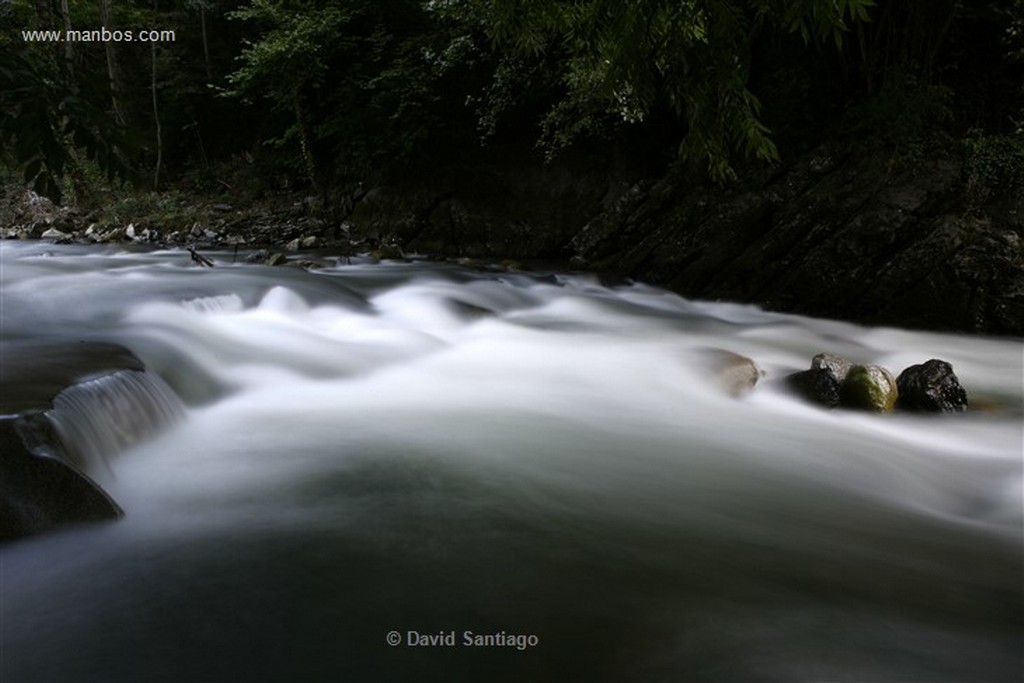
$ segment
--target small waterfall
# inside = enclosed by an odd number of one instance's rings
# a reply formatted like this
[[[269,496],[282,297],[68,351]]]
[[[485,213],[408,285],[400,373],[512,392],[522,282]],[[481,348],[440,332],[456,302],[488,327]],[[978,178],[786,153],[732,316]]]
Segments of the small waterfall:
[[[96,471],[96,467],[105,467],[108,458],[183,418],[185,411],[184,406],[170,387],[157,375],[145,371],[122,370],[78,383],[62,391],[53,401],[53,408],[46,413],[57,432],[68,458],[83,471]]]

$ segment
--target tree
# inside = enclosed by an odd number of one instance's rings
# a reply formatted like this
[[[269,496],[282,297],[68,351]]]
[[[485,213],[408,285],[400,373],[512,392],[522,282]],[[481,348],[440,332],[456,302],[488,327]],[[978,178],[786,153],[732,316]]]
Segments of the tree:
[[[428,57],[431,43],[444,43],[439,26],[433,23],[419,0],[394,0],[384,3],[367,0],[335,0],[323,4],[303,0],[255,0],[232,15],[260,28],[260,37],[247,45],[241,54],[241,67],[229,76],[233,95],[248,101],[268,99],[277,111],[288,115],[291,123],[275,142],[282,145],[297,140],[301,168],[316,191],[326,200],[332,187],[368,181],[409,154],[428,133],[444,126],[430,109],[435,103],[457,97],[453,92],[443,93],[438,84],[441,74]]]
[[[432,4],[447,17],[469,16],[481,28],[507,67],[510,59],[541,61],[555,70],[562,91],[543,119],[542,144],[551,152],[570,143],[581,135],[613,125],[641,123],[660,107],[666,107],[685,129],[677,151],[680,161],[700,164],[717,181],[733,176],[732,158],[735,151],[766,161],[779,156],[767,128],[761,122],[759,100],[748,87],[753,37],[765,31],[798,33],[807,45],[842,44],[850,23],[865,20],[873,0],[638,0],[629,3],[618,0],[442,0]]]
[[[130,134],[107,115],[104,104],[109,93],[102,82],[79,75],[76,83],[71,83],[63,69],[44,53],[0,41],[0,148],[9,152],[15,165],[21,169],[25,182],[32,185],[37,192],[56,199],[62,195],[62,179],[75,162],[76,149],[81,150],[87,159],[93,160],[110,179],[128,179],[132,177],[131,159],[137,149]]]
[[[120,92],[121,88],[118,73],[117,63],[113,41],[107,41],[104,45],[107,74],[111,96],[111,110],[118,123],[124,125],[126,120],[122,110]],[[109,27],[113,25],[110,0],[100,0],[100,19],[102,27]]]
[[[313,154],[316,139],[309,101],[325,81],[332,52],[344,49],[344,26],[354,18],[350,9],[337,3],[318,7],[314,3],[267,0],[254,0],[250,5],[235,12],[234,18],[258,23],[266,28],[262,40],[247,45],[241,56],[243,66],[229,77],[235,95],[251,100],[258,96],[266,97],[276,107],[290,112],[294,118],[294,127],[287,132],[298,132],[303,165],[309,181],[318,192],[326,192],[325,170]]]

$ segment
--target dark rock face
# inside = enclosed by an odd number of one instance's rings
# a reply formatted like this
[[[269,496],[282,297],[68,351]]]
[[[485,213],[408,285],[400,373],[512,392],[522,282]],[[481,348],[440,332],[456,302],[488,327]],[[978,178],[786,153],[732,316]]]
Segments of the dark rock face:
[[[57,457],[32,453],[26,448],[22,434],[28,427],[27,418],[0,420],[0,542],[52,530],[69,524],[114,519],[123,515],[121,508],[97,485],[84,474]]]
[[[925,363],[909,367],[902,372],[897,379],[899,394],[897,405],[900,409],[921,412],[965,412],[968,404],[967,395],[949,363],[938,359],[931,359]]]
[[[51,530],[73,523],[115,519],[123,515],[122,510],[96,483],[70,462],[51,423],[44,415],[60,392],[84,378],[116,371],[143,371],[145,366],[128,350],[113,344],[34,340],[30,342],[7,341],[0,345],[0,413],[6,416],[0,420],[0,542]]]
[[[7,341],[0,343],[0,366],[4,370],[0,376],[0,414],[10,414],[47,409],[54,397],[63,389],[86,376],[124,369],[143,370],[145,366],[131,352],[120,346],[98,342],[78,343],[63,341]]]
[[[553,164],[544,164],[532,150],[505,148],[468,167],[437,168],[430,179],[407,186],[373,189],[360,199],[350,216],[357,236],[393,239],[408,252],[443,254],[451,257],[550,258],[569,258],[569,240],[600,210],[614,180],[601,160],[567,155]]]
[[[838,407],[840,400],[840,382],[829,368],[819,367],[789,375],[786,379],[788,385],[801,396],[810,402],[830,408]]]
[[[598,270],[610,270],[670,288],[688,297],[757,302],[770,309],[903,327],[1024,335],[1024,233],[1021,225],[991,207],[967,205],[961,162],[954,158],[932,160],[893,174],[875,160],[844,155],[825,146],[783,169],[748,179],[746,187],[724,189],[681,187],[669,180],[637,184],[572,237],[579,263]]]

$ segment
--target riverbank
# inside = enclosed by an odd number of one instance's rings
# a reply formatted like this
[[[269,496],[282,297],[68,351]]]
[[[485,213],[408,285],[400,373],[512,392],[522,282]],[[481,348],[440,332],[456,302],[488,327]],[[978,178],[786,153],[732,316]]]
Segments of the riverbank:
[[[895,164],[885,155],[858,153],[837,145],[822,145],[789,164],[750,172],[729,187],[696,185],[672,176],[652,177],[577,155],[550,165],[529,164],[529,154],[513,154],[473,168],[442,169],[428,181],[376,188],[337,198],[326,211],[318,199],[294,192],[254,197],[180,192],[127,196],[92,210],[56,206],[28,191],[8,199],[0,223],[0,237],[86,243],[133,243],[203,250],[233,248],[258,251],[257,262],[315,264],[308,254],[318,251],[380,259],[398,259],[414,253],[434,258],[503,260],[514,269],[534,259],[566,263],[575,268],[635,278],[698,299],[754,303],[767,309],[905,328],[1024,337],[1024,156],[1018,160],[1019,142],[992,139],[951,145],[948,152]]]

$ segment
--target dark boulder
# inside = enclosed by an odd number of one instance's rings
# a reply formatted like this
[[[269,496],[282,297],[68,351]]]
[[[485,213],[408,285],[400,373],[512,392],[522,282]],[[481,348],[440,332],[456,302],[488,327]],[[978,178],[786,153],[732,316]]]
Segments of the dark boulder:
[[[51,419],[47,416],[63,391],[89,379],[119,372],[143,373],[144,365],[126,348],[108,343],[54,340],[0,342],[0,422],[0,542],[52,530],[73,523],[115,519],[123,515],[121,508],[91,479],[73,464]]]
[[[121,508],[96,484],[87,476],[63,460],[50,454],[35,454],[26,447],[23,435],[30,430],[33,417],[26,416],[21,418],[0,420],[0,542],[53,530],[68,524],[115,519],[123,515]]]
[[[32,340],[5,341],[0,344],[0,413],[9,415],[48,409],[54,397],[67,387],[84,378],[125,369],[142,371],[144,367],[140,360],[124,347],[102,342],[78,342],[62,340]]]
[[[830,372],[835,379],[840,383],[845,379],[852,365],[848,360],[838,355],[827,353],[821,353],[816,355],[812,358],[811,367],[812,370],[824,369]]]
[[[965,412],[968,404],[967,395],[949,363],[938,359],[931,359],[924,363],[906,368],[897,379],[899,398],[896,405],[899,409],[918,412]]]
[[[787,377],[786,381],[790,388],[808,401],[830,408],[837,407],[840,403],[840,388],[852,366],[848,360],[838,355],[827,353],[819,353],[812,358],[810,370],[792,374]]]
[[[787,384],[797,393],[808,401],[830,408],[838,407],[840,400],[840,382],[832,371],[824,367],[819,367],[789,375],[786,379]]]

